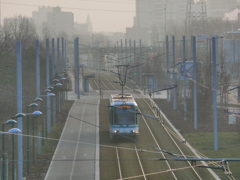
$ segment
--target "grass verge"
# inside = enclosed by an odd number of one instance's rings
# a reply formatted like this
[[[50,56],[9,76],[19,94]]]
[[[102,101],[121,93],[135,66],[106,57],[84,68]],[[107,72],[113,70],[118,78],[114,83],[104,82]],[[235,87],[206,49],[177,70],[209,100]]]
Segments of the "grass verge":
[[[184,137],[191,145],[193,147],[202,153],[206,156],[210,158],[239,158],[240,160],[240,153],[239,149],[240,145],[240,137],[239,133],[233,132],[222,132],[218,133],[218,150],[214,150],[214,144],[213,133],[209,132],[206,132],[202,133],[193,133],[183,134]],[[229,162],[229,166],[231,171],[233,175],[236,179],[240,179],[240,170],[239,172],[240,166],[240,162]],[[214,170],[219,176],[222,180],[224,179],[228,179],[227,177],[222,171],[218,170]]]

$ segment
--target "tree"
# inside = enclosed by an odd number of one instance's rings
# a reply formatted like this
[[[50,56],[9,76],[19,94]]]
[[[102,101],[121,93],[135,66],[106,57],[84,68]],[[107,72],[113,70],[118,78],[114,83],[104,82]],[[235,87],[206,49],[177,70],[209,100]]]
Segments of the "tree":
[[[5,35],[6,39],[10,44],[13,47],[15,47],[15,43],[17,40],[21,41],[22,47],[23,49],[27,49],[32,46],[32,45],[38,37],[38,34],[37,36],[35,25],[32,19],[20,15],[13,18],[11,18],[5,19],[3,26],[3,32]]]

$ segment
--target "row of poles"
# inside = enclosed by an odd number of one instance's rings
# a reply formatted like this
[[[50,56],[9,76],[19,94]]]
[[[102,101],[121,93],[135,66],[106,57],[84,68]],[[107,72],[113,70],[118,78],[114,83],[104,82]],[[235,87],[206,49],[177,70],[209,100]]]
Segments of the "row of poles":
[[[39,40],[36,40],[35,44],[36,62],[36,97],[33,104],[32,103],[27,107],[27,113],[22,113],[23,111],[22,103],[23,105],[22,86],[22,56],[21,41],[16,41],[16,64],[17,86],[17,114],[12,118],[16,118],[16,121],[12,120],[5,123],[3,123],[3,139],[2,143],[3,150],[1,174],[1,179],[4,180],[8,179],[7,162],[6,156],[4,150],[4,124],[12,124],[12,128],[16,123],[18,131],[17,132],[17,179],[16,176],[16,171],[14,155],[14,134],[12,137],[12,179],[22,180],[24,175],[23,170],[23,118],[27,116],[27,162],[27,174],[29,174],[29,132],[29,120],[28,116],[42,115],[42,111],[35,111],[32,113],[28,113],[28,108],[33,108],[39,106],[38,102],[42,101],[42,98],[46,98],[46,102],[44,106],[42,103],[43,110],[45,109],[46,116],[45,117],[45,124],[42,120],[42,124],[41,133],[40,130],[37,134],[38,138],[38,153],[41,154],[41,138],[44,146],[44,138],[50,134],[52,125],[56,120],[56,114],[61,111],[61,107],[64,101],[67,97],[66,91],[63,92],[59,87],[66,86],[66,78],[67,74],[66,61],[66,41],[62,37],[62,45],[61,47],[62,51],[60,54],[60,38],[57,38],[57,46],[55,47],[55,40],[53,37],[52,41],[51,56],[50,53],[50,43],[49,39],[46,39],[46,88],[43,95],[40,92],[41,87],[40,84],[40,49]],[[33,147],[32,151],[33,159],[34,164],[35,148],[35,138],[34,127],[35,123],[32,121],[32,133],[33,139],[32,143]],[[55,87],[57,91],[57,95],[51,92]],[[57,49],[57,58],[55,58],[55,48]]]
[[[172,40],[170,41],[168,36],[165,37],[165,42],[155,42],[159,44],[159,56],[161,56],[161,48],[165,48],[165,52],[162,54],[165,54],[166,82],[165,86],[166,88],[170,87],[171,80],[173,85],[177,85],[178,76],[179,76],[175,68],[182,64],[183,68],[182,80],[183,86],[183,102],[184,120],[187,120],[187,81],[191,78],[193,82],[194,121],[194,128],[197,129],[198,128],[197,111],[197,65],[197,40],[196,36],[192,36],[190,40],[190,53],[191,58],[188,59],[188,41],[185,36],[182,37],[181,44],[181,53],[180,51],[182,62],[176,62],[176,41],[174,36],[172,36]],[[107,56],[107,60],[117,61],[118,65],[128,64],[134,66],[134,65],[144,63],[143,57],[144,53],[141,39],[137,43],[134,39],[133,44],[133,50],[132,47],[132,42],[133,41],[129,40],[129,47],[128,42],[125,38],[125,49],[123,46],[123,40],[120,41],[120,47],[118,41],[115,47],[117,50],[117,59],[112,59]],[[213,107],[213,111],[214,145],[214,150],[218,150],[218,131],[217,108],[217,71],[218,47],[218,36],[214,36],[210,38],[211,45],[212,77]],[[143,90],[143,73],[142,66],[138,66],[133,76],[133,79],[138,86]],[[192,77],[187,77],[186,61],[192,62],[193,66],[193,73]],[[173,88],[173,94],[172,98],[173,104],[173,109],[176,110],[177,108],[177,92],[176,88]],[[167,101],[170,102],[170,93],[167,89]],[[139,49],[137,54],[136,44],[139,43]],[[171,55],[169,45],[172,41]],[[159,43],[166,44],[161,47]],[[170,64],[170,55],[172,58],[172,62]],[[119,48],[120,50],[121,56],[119,56]],[[148,53],[150,49],[146,51]],[[152,48],[155,50],[155,47]],[[77,47],[76,53],[78,49]],[[130,59],[130,61],[127,60]]]
[[[186,120],[187,106],[186,100],[187,86],[187,82],[188,78],[192,79],[193,83],[193,94],[194,114],[194,128],[196,129],[198,128],[197,111],[198,107],[197,106],[197,49],[196,36],[192,36],[191,39],[191,57],[193,65],[193,72],[192,77],[187,77],[186,60],[187,62],[186,40],[185,36],[183,36],[182,41],[182,55],[183,55],[181,63],[183,64],[183,78],[184,98],[183,102],[184,110],[183,108],[184,114],[184,120]],[[210,40],[211,40],[211,45],[212,53],[211,51],[212,69],[212,87],[213,109],[213,122],[214,150],[218,150],[218,128],[217,105],[217,71],[218,49],[218,38],[217,36],[213,36]],[[166,36],[166,53],[165,51],[166,57],[166,72],[167,70],[166,79],[166,83],[168,87],[170,83],[170,79],[169,54],[169,47],[168,36]],[[175,61],[176,57],[175,52],[176,54],[175,47],[175,38],[176,37],[172,36],[172,67],[175,67],[176,65]],[[176,110],[176,88],[174,88],[173,93],[173,109]],[[176,84],[177,80],[177,73],[175,72],[175,68],[173,68],[172,77],[174,86]],[[169,90],[167,90],[167,100],[169,101],[170,97],[169,96]]]

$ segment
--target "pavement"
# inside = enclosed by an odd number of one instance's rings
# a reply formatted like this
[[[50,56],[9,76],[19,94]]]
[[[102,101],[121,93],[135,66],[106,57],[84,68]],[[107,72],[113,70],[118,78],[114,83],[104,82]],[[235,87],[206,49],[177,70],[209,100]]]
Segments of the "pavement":
[[[77,94],[72,91],[68,91],[67,100],[73,100],[74,102],[72,107],[70,111],[63,130],[58,144],[53,156],[52,160],[45,178],[45,180],[77,180],[81,179],[88,180],[96,180],[100,179],[99,174],[99,132],[98,123],[99,125],[98,109],[100,98],[99,93],[91,89],[87,96],[80,93],[80,98],[78,98]],[[71,84],[73,90],[74,88],[74,84]]]

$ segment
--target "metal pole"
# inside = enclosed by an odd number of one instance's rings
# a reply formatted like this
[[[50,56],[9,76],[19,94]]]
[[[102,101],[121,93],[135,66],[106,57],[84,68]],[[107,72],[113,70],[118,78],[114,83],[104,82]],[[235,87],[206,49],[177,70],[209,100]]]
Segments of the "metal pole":
[[[74,67],[75,71],[75,92],[77,95],[78,99],[80,99],[79,84],[79,43],[78,38],[75,38],[74,43],[74,63],[75,69]]]
[[[21,113],[22,111],[22,67],[21,50],[21,43],[22,42],[18,41],[16,43],[16,49],[17,47],[16,54],[16,61],[17,67],[16,65],[17,71],[16,69],[17,79],[17,113]],[[22,180],[23,178],[23,148],[22,135],[22,131],[18,133],[18,180]],[[17,117],[18,127],[18,129],[22,130],[22,117]]]
[[[38,137],[37,142],[37,153],[38,155],[41,154],[41,132],[38,131],[37,136]]]
[[[67,58],[66,55],[67,57],[66,50],[67,42],[68,41],[64,40],[64,70],[66,67],[67,62]]]
[[[55,75],[55,40],[56,39],[52,38],[52,79]],[[51,111],[51,113],[53,117],[53,120],[55,118],[56,114],[56,110],[53,106],[53,111]],[[53,100],[54,100],[53,103],[53,104],[57,103],[55,101],[55,97]]]
[[[40,67],[39,52],[39,40],[36,40],[35,44],[36,52],[36,96],[37,98],[40,97]]]
[[[140,81],[139,84],[140,85],[140,89],[142,89],[142,66],[139,66],[140,71],[139,74]],[[142,62],[142,42],[140,38],[140,63],[139,64],[143,63]]]
[[[121,40],[121,54],[120,54],[122,58],[122,55],[123,54],[122,51],[123,46],[122,48],[123,44],[122,39]],[[121,64],[122,66],[123,64],[123,59],[122,59]]]
[[[217,60],[216,49],[217,46],[216,41],[216,37],[212,37],[212,74],[213,82],[212,86],[213,96],[213,115],[214,120],[213,124],[214,138],[214,150],[218,150],[218,127],[217,110],[217,77],[216,58]]]
[[[76,38],[76,61],[77,75],[77,85],[78,99],[80,99],[80,76],[79,72],[80,74],[79,69],[79,38]]]
[[[63,71],[64,63],[64,38],[62,36],[62,56],[61,67],[60,71],[62,72]]]
[[[117,40],[117,46],[116,44],[117,48],[117,52],[116,50],[117,54],[116,53],[117,58],[116,56],[117,62],[114,62],[114,65],[119,64],[120,64],[119,61],[119,42]]]
[[[171,64],[175,65],[176,54],[175,49],[175,38],[176,37],[172,36],[172,51],[173,55],[172,57],[173,63]],[[173,91],[173,109],[176,110],[176,88],[174,88]],[[175,67],[174,65],[173,72],[173,84],[176,85],[176,76],[175,71]]]
[[[130,39],[129,42],[129,50],[130,62],[131,67],[132,65],[132,43]]]
[[[62,40],[62,52],[61,65],[60,74],[62,74],[64,67],[64,56],[65,58],[64,51],[64,46],[65,42],[63,37],[61,38]],[[61,98],[60,103],[62,107],[64,96],[64,92],[63,91],[59,92],[61,93]],[[62,81],[61,83],[63,84]]]
[[[60,73],[60,66],[61,62],[60,57],[60,38],[57,38],[57,64],[56,62],[57,66],[57,74],[59,77]],[[58,109],[57,107],[57,112],[60,112],[60,93],[58,90],[58,92],[57,99],[58,97],[57,101]]]
[[[57,38],[57,70],[58,76],[60,73],[60,40],[61,39]]]
[[[14,146],[14,136],[12,133],[12,180],[15,180],[15,158],[14,155],[15,157]],[[14,126],[14,124],[12,124],[12,129]]]
[[[32,117],[31,116],[32,130],[32,162],[34,165],[35,157],[35,124]],[[33,113],[33,109],[32,107],[32,111]]]
[[[131,46],[131,40],[129,40],[129,58],[130,60],[129,65],[132,66],[132,46],[131,48],[132,44]],[[128,72],[131,78],[132,76],[132,69],[129,69],[129,72]]]
[[[127,39],[125,39],[125,54],[126,58],[125,59],[127,65],[128,63],[128,58],[127,45]]]
[[[184,80],[184,86],[183,84],[184,88],[184,120],[187,120],[186,115],[187,110],[186,101],[186,43],[185,36],[183,36],[183,63],[184,69],[183,67],[184,71],[184,78],[183,76]]]
[[[5,137],[3,133],[2,136],[2,179],[5,180]],[[4,132],[4,122],[2,125],[2,132]]]
[[[56,96],[51,98],[53,98],[53,122],[56,122]]]
[[[29,174],[29,152],[30,154],[29,149],[29,117],[27,116],[27,174]],[[28,109],[29,105],[27,108],[27,113],[28,115]]]
[[[136,65],[136,42],[134,39],[134,56],[133,65]],[[134,68],[134,74],[135,72],[134,76],[134,80],[135,84],[137,83],[136,80],[136,71],[137,73],[136,68]]]
[[[64,71],[66,72],[64,72],[66,75],[66,79],[67,77],[67,55],[66,51],[67,47],[67,42],[65,39],[64,43],[65,41],[64,46],[64,68],[65,66]],[[64,101],[68,99],[67,94],[68,94],[67,90],[65,90],[64,93]],[[69,89],[67,87],[67,82],[66,84],[66,89]]]
[[[165,55],[166,59],[166,71],[167,69],[166,78],[166,88],[169,87],[169,49],[168,36],[166,36],[166,57]],[[167,101],[168,103],[170,99],[169,96],[169,90],[167,90]]]
[[[52,77],[56,76],[55,75],[55,42],[53,37],[52,39]]]
[[[77,66],[76,68],[77,61],[76,63],[77,59],[76,61],[77,57],[76,52],[76,37],[74,40],[74,83],[75,81],[74,86],[74,91],[77,95]]]
[[[98,40],[97,47],[97,68],[96,66],[98,72],[99,70],[100,72],[100,52],[99,43],[100,43]]]
[[[46,39],[46,83],[47,89],[50,85],[50,74],[49,69],[50,71],[49,62],[49,39]],[[47,119],[46,117],[46,123],[47,127],[46,127],[48,135],[50,132],[50,127],[51,129],[50,123],[51,113],[50,98],[48,95],[46,98],[47,104],[46,109],[47,107],[46,112]]]
[[[197,129],[197,69],[196,54],[196,36],[192,36],[192,49],[193,65],[193,88],[194,104],[194,128]]]

